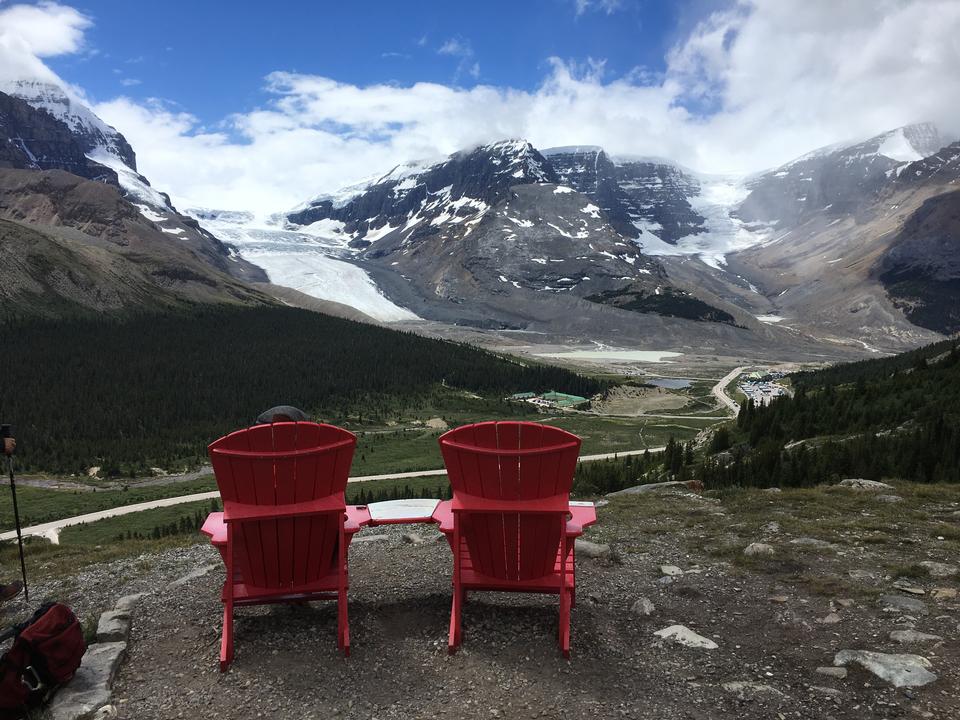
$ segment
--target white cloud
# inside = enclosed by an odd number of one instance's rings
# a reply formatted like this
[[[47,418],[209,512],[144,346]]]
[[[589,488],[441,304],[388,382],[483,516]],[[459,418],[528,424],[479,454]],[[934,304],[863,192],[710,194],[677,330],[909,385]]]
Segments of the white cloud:
[[[84,31],[92,25],[92,21],[87,17],[75,9],[52,2],[41,2],[35,5],[14,5],[0,10],[0,34],[17,37],[25,50],[39,57],[49,57],[77,52],[82,48]]]
[[[167,104],[119,98],[96,105],[95,111],[125,134],[137,151],[140,168],[156,186],[171,193],[177,203],[267,211],[285,209],[317,193],[332,190],[412,158],[437,157],[474,144],[506,137],[525,137],[536,145],[598,144],[615,154],[664,156],[705,172],[747,172],[771,167],[824,144],[874,134],[902,124],[930,118],[951,133],[960,133],[960,4],[953,0],[786,0],[741,2],[707,16],[668,55],[664,72],[639,68],[619,78],[609,78],[602,59],[578,63],[551,58],[540,86],[530,91],[484,85],[468,88],[432,83],[355,85],[316,75],[274,72],[265,79],[266,104],[254,110],[227,115],[213,130]],[[455,37],[436,49],[467,63],[463,73],[480,72],[466,41]],[[3,48],[10,34],[0,32],[0,62],[5,59]]]
[[[460,57],[472,56],[473,52],[469,43],[457,38],[451,38],[444,42],[437,50],[438,54],[445,55],[450,55]]]
[[[574,8],[576,16],[580,16],[589,11],[595,10],[604,12],[609,15],[622,8],[624,4],[624,0],[574,0]]]

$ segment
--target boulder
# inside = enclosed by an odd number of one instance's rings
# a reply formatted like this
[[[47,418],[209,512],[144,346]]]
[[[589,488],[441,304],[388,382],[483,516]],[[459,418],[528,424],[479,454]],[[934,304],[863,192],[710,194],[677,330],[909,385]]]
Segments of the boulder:
[[[611,549],[609,544],[600,544],[591,542],[578,537],[575,542],[575,552],[582,557],[597,559],[609,558],[611,554]]]
[[[889,637],[892,641],[904,644],[916,644],[926,642],[935,642],[943,639],[940,635],[930,634],[909,629],[907,630],[896,630],[891,632]]]
[[[47,710],[50,720],[75,720],[88,717],[110,702],[112,685],[120,665],[125,655],[127,646],[126,642],[95,643],[88,647],[80,667],[73,679],[59,690]]]
[[[655,606],[647,597],[639,597],[631,607],[631,612],[640,616],[648,616],[652,614],[657,610]]]
[[[918,564],[925,568],[931,577],[942,578],[952,577],[957,575],[960,569],[955,565],[932,561],[922,561]]]
[[[931,663],[924,657],[911,654],[888,654],[865,650],[841,650],[834,658],[834,666],[845,666],[852,663],[858,664],[878,677],[890,683],[897,688],[922,686],[937,680],[937,676],[929,670]]]
[[[675,565],[661,565],[660,568],[662,575],[672,577],[683,575],[683,570]]]
[[[99,619],[96,636],[97,643],[125,642],[129,637],[131,626],[131,616],[126,610],[113,610],[102,613]]]
[[[901,612],[920,615],[928,615],[929,613],[926,603],[915,598],[896,595],[884,595],[879,598],[880,606],[884,612]]]
[[[744,549],[743,554],[746,556],[771,556],[775,554],[774,548],[769,544],[754,542],[749,545]]]
[[[858,491],[863,491],[878,492],[895,489],[894,487],[886,483],[864,479],[843,479],[838,486]]]
[[[654,635],[662,638],[671,640],[675,643],[689,647],[709,650],[719,648],[716,642],[700,635],[683,625],[674,625],[654,632]]]
[[[138,594],[127,595],[120,598],[117,602],[115,608],[116,610],[129,612],[137,606],[143,598],[150,594],[148,593],[136,593]]]

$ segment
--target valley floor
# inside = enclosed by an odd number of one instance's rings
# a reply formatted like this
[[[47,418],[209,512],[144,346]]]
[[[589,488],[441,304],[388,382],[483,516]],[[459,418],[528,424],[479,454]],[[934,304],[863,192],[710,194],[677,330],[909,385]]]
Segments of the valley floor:
[[[611,555],[600,559],[578,558],[578,604],[573,613],[573,659],[565,662],[555,648],[556,602],[546,596],[472,595],[465,610],[465,646],[452,658],[446,652],[451,563],[449,549],[430,526],[366,529],[351,548],[351,658],[337,656],[333,604],[247,608],[237,611],[237,658],[227,675],[217,672],[223,571],[216,552],[200,543],[89,566],[79,573],[35,555],[36,597],[59,597],[73,604],[85,621],[130,592],[150,592],[135,612],[129,656],[115,687],[114,700],[121,718],[322,718],[492,718],[561,717],[697,719],[955,717],[960,703],[959,576],[925,562],[955,563],[960,551],[960,487],[896,484],[896,497],[834,488],[769,491],[736,491],[710,497],[649,494],[612,498],[588,538],[611,545]],[[918,654],[928,658],[938,679],[927,686],[898,690],[856,665],[841,679],[818,673],[844,648]],[[680,623],[718,643],[713,651],[683,647],[653,636],[655,631]],[[942,637],[917,644],[895,643],[891,631],[913,629]],[[773,555],[744,556],[744,548],[755,541],[770,544]],[[7,606],[5,621],[28,612],[22,599]],[[642,596],[656,607],[649,616],[631,609]],[[418,531],[424,542],[403,542],[401,532]],[[662,565],[673,565],[683,571],[668,580]],[[200,569],[175,587],[171,581]],[[5,548],[3,567],[14,567]]]

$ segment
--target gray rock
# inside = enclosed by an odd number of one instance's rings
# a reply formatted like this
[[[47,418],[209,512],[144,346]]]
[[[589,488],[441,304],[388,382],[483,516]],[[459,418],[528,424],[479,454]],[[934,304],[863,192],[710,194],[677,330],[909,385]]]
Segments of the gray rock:
[[[805,537],[790,539],[790,544],[802,547],[806,547],[818,549],[829,549],[833,547],[833,545],[826,541],[814,538]]]
[[[927,569],[930,576],[937,578],[945,578],[957,575],[959,570],[957,566],[944,563],[932,561],[922,561],[918,564]]]
[[[724,690],[742,695],[753,694],[763,694],[783,696],[781,691],[769,685],[753,681],[735,681],[722,684]]]
[[[648,616],[652,614],[657,610],[655,606],[647,597],[641,597],[631,606],[631,612],[637,615],[644,616]]]
[[[215,570],[223,567],[223,563],[215,563],[196,569],[173,581],[168,586],[168,588],[173,589],[189,583],[193,580],[201,578]]]
[[[129,612],[137,606],[143,598],[150,594],[148,593],[136,593],[138,594],[127,595],[120,598],[117,602],[115,608],[116,610]]]
[[[607,544],[600,544],[591,542],[578,537],[575,542],[575,552],[582,557],[597,559],[608,558],[611,553],[611,547]]]
[[[99,619],[96,636],[96,643],[124,642],[128,640],[131,628],[131,616],[127,611],[119,610],[113,610],[102,613]]]
[[[867,491],[878,492],[888,490],[894,490],[895,488],[888,484],[881,482],[862,479],[844,479],[839,484],[839,486],[858,491]]]
[[[119,715],[115,705],[105,705],[93,714],[92,720],[111,720]]]
[[[937,680],[937,676],[929,670],[931,663],[925,657],[909,654],[888,654],[865,650],[842,650],[834,657],[834,666],[845,666],[851,663],[859,664],[867,670],[897,688],[922,686]]]
[[[768,544],[755,542],[750,544],[744,549],[743,554],[747,556],[771,556],[775,554],[774,548]]]
[[[781,531],[781,527],[779,523],[775,521],[772,521],[767,523],[761,527],[761,532],[768,534],[776,534]]]
[[[672,584],[674,581],[674,577],[670,576],[661,576],[656,582],[660,585],[664,585],[664,586]]]
[[[685,626],[681,625],[674,625],[654,632],[654,635],[662,638],[671,640],[676,643],[689,647],[704,649],[718,649],[717,643],[696,633]]]
[[[95,712],[109,703],[111,698],[111,688],[120,665],[125,655],[127,646],[125,642],[95,643],[88,647],[80,667],[73,679],[59,690],[47,709],[50,720],[79,720],[89,717]]]
[[[676,481],[670,481],[666,482],[654,483],[634,486],[610,493],[605,497],[615,497],[624,495],[628,495],[650,493],[664,491],[687,491],[687,487],[684,482]]]
[[[809,689],[814,692],[828,697],[837,698],[841,696],[842,692],[834,688],[831,688],[819,686],[811,686]]]
[[[822,666],[815,669],[818,674],[838,679],[846,679],[848,672],[845,667]]]
[[[770,487],[772,488],[767,488],[762,491],[763,492],[771,494],[775,494],[782,493],[781,489],[777,487]]]
[[[891,632],[889,637],[893,641],[904,644],[913,644],[938,641],[943,639],[941,636],[908,629],[909,630],[896,630]]]
[[[816,622],[823,624],[836,624],[841,622],[841,617],[836,613],[830,613]]]
[[[884,494],[882,495],[877,495],[875,499],[880,502],[890,503],[893,504],[902,502],[903,500],[902,496]]]
[[[894,588],[912,595],[925,595],[926,591],[922,588],[915,586],[909,580],[901,579],[893,583]]]
[[[402,533],[401,540],[405,543],[415,545],[420,545],[424,543],[423,538],[419,535],[412,532]]]
[[[370,535],[360,535],[355,537],[351,542],[354,543],[362,543],[385,542],[390,541],[390,536],[386,534],[374,534]]]
[[[926,603],[915,598],[896,595],[884,595],[879,598],[881,608],[886,612],[905,612],[913,614],[925,615],[929,614]]]
[[[661,565],[660,570],[663,575],[673,577],[683,575],[683,570],[677,566],[671,565]]]

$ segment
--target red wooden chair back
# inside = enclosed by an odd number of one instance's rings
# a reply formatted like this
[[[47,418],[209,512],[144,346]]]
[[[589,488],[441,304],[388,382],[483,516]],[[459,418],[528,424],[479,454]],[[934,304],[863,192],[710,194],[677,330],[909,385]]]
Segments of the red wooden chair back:
[[[223,500],[264,506],[293,504],[330,497],[339,498],[339,506],[330,512],[319,515],[271,520],[246,520],[234,524],[234,556],[240,576],[248,586],[267,588],[295,587],[308,584],[324,577],[332,571],[336,559],[339,528],[345,508],[344,493],[357,439],[352,433],[334,426],[309,422],[286,422],[256,426],[231,433],[209,445],[208,451]]]
[[[555,427],[527,422],[485,422],[452,429],[439,439],[454,497],[453,506],[475,570],[490,577],[507,581],[524,581],[544,577],[554,571],[568,510],[569,496],[581,443],[577,436]]]

